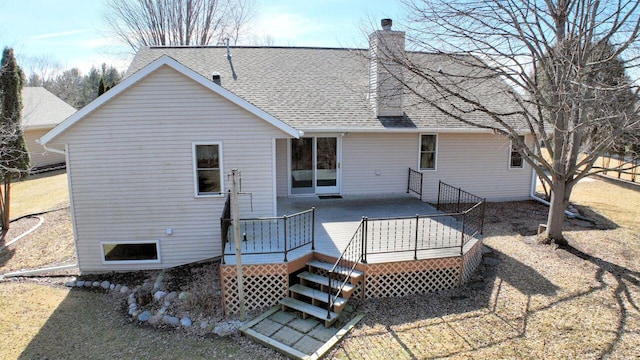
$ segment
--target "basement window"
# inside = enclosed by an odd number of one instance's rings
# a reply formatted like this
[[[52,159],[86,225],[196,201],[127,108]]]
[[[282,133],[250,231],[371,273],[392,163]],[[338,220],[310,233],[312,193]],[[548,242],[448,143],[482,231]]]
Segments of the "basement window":
[[[160,263],[159,241],[155,240],[155,241],[131,242],[100,242],[103,260],[103,263],[127,263],[131,264],[136,263]]]
[[[516,168],[523,168],[524,162],[522,156],[518,151],[516,145],[515,147],[512,140],[510,143],[511,144],[510,149],[510,155],[509,168],[513,169]],[[518,136],[519,140],[522,142],[526,141],[524,136]]]

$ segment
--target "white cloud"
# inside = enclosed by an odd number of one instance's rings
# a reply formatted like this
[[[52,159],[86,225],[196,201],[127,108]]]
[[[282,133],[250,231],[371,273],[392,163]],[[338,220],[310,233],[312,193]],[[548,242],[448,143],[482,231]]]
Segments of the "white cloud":
[[[31,37],[31,40],[41,40],[53,38],[63,37],[67,37],[73,35],[84,33],[93,31],[90,29],[76,29],[78,30],[73,30],[61,32],[38,35]]]

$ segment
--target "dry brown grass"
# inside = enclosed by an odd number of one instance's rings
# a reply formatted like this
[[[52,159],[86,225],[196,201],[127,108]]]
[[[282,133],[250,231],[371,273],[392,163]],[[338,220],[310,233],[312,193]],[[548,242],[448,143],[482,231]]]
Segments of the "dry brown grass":
[[[138,326],[128,323],[122,313],[120,305],[122,301],[98,292],[74,290],[53,286],[44,286],[31,283],[0,282],[0,307],[2,311],[0,317],[0,359],[106,359],[269,359],[268,353],[264,354],[258,345],[252,344],[247,338],[227,338],[194,336],[187,332],[176,330],[160,330],[147,326]]]
[[[72,264],[76,262],[74,241],[69,208],[41,215],[44,220],[43,224],[33,232],[0,251],[0,274],[26,269],[34,269],[47,266],[54,266],[68,264]],[[28,222],[30,227],[37,223],[37,219],[22,219],[18,222]]]
[[[640,190],[599,180],[578,184],[573,201],[583,208],[587,207],[606,218],[598,218],[595,229],[583,221],[566,221],[566,234],[571,247],[561,249],[551,246],[537,245],[533,236],[539,223],[544,223],[547,209],[535,202],[491,204],[487,210],[485,241],[503,261],[496,269],[482,266],[486,283],[483,290],[467,288],[399,299],[382,299],[366,303],[361,310],[367,314],[363,320],[329,356],[338,359],[418,359],[439,357],[460,358],[504,358],[593,359],[605,357],[619,359],[637,358],[640,347],[640,233],[634,225],[640,216],[638,197]],[[596,229],[614,224],[612,229]]]
[[[68,206],[69,201],[68,194],[67,176],[65,170],[50,172],[31,176],[24,180],[11,184],[10,217],[14,219],[26,214],[44,211],[64,206]]]

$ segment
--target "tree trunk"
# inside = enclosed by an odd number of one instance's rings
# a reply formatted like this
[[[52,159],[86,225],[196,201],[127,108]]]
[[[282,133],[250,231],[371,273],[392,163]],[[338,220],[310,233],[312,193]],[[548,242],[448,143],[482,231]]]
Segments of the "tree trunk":
[[[2,236],[9,230],[10,224],[10,216],[9,212],[10,208],[10,200],[9,196],[10,192],[10,184],[11,180],[9,175],[2,181],[3,185],[2,191],[0,193],[1,198],[2,209],[0,209],[0,225],[2,228]]]
[[[564,212],[566,210],[568,194],[565,193],[570,190],[566,188],[566,183],[563,181],[553,180],[551,198],[547,224],[547,228],[540,241],[547,244],[554,242],[559,245],[566,245],[567,243],[566,239],[564,238],[562,230],[565,217]]]

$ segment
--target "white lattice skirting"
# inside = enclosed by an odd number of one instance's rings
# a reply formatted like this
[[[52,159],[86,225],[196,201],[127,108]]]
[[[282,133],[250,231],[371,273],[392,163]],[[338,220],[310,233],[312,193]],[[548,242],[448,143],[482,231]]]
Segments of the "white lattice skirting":
[[[365,278],[364,283],[358,283],[354,297],[374,298],[387,297],[399,297],[415,294],[419,294],[455,288],[467,282],[482,260],[482,241],[478,240],[476,244],[462,257],[453,257],[397,262],[364,265]],[[247,310],[251,310],[269,307],[277,304],[280,299],[288,296],[289,286],[289,276],[287,263],[273,264],[243,265],[244,292]],[[225,314],[236,314],[239,310],[239,302],[237,290],[236,271],[235,265],[221,265],[220,270],[223,303]]]

